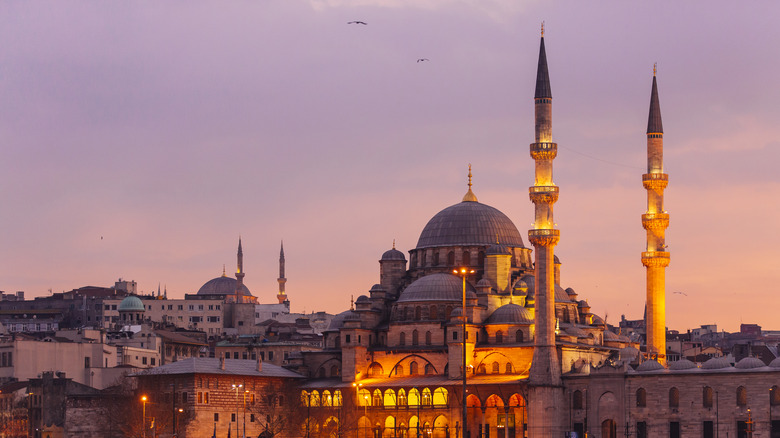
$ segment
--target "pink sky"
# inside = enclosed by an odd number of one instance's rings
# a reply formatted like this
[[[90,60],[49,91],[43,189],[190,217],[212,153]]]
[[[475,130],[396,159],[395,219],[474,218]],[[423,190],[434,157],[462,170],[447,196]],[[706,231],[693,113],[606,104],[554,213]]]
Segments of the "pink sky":
[[[666,236],[673,263],[667,270],[667,325],[678,331],[711,323],[734,332],[742,321],[777,330],[775,286],[780,283],[780,177],[776,167],[780,161],[780,82],[777,78],[780,4],[766,1],[745,5],[725,1],[647,4],[633,2],[401,1],[273,1],[255,2],[0,2],[0,255],[0,290],[38,296],[88,285],[111,286],[118,278],[135,279],[144,292],[166,284],[171,297],[181,297],[222,273],[222,264],[234,271],[238,235],[244,238],[246,285],[265,302],[275,300],[279,241],[285,239],[288,289],[294,311],[341,311],[378,281],[378,259],[394,240],[404,253],[414,247],[425,223],[438,211],[459,201],[466,190],[467,165],[472,162],[476,196],[509,216],[526,237],[534,214],[526,189],[534,183],[528,146],[533,140],[533,95],[540,22],[544,19],[553,97],[553,134],[560,147],[554,177],[562,192],[555,211],[562,238],[555,252],[561,257],[563,286],[573,288],[610,322],[642,316],[645,285],[640,257],[645,237],[640,218],[647,206],[640,178],[645,166],[645,135],[653,62],[659,62],[658,80],[665,135],[665,166],[670,179],[665,201],[672,220]],[[345,24],[352,20],[367,21],[367,26]]]

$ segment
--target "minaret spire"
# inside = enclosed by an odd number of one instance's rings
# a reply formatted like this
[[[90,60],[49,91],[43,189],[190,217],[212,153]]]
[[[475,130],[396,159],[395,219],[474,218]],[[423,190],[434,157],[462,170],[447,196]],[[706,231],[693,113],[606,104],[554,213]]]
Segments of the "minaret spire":
[[[665,231],[669,224],[669,215],[664,209],[664,191],[668,184],[668,175],[663,172],[663,131],[656,77],[657,67],[654,67],[647,131],[647,173],[642,176],[643,185],[647,191],[647,211],[642,216],[642,223],[647,233],[646,251],[642,253],[641,261],[646,268],[646,343],[648,356],[656,359],[664,365],[666,361],[665,295],[665,268],[670,264],[670,254],[666,251],[665,238]]]
[[[241,297],[243,294],[243,279],[245,275],[243,267],[243,260],[242,241],[240,236],[239,238],[237,254],[237,269],[236,276],[237,280],[236,287],[236,302],[243,302]]]
[[[533,438],[562,435],[563,411],[564,402],[561,388],[561,368],[556,347],[555,329],[556,325],[554,288],[555,282],[554,249],[559,240],[560,232],[554,228],[553,205],[558,200],[559,188],[553,183],[553,161],[557,155],[557,144],[552,141],[552,98],[543,33],[540,45],[534,101],[535,107],[535,142],[530,145],[530,153],[535,162],[535,184],[529,188],[529,196],[535,207],[534,229],[529,230],[529,241],[534,245],[535,267],[535,342],[531,367],[529,371],[530,397],[534,402],[529,405],[529,436]]]
[[[285,289],[285,284],[287,280],[285,277],[285,258],[283,245],[283,241],[282,239],[281,244],[279,263],[279,277],[277,280],[279,284],[279,289],[277,297],[279,304],[289,303]]]
[[[473,192],[472,189],[472,179],[471,164],[469,164],[468,167],[468,189],[467,193],[463,196],[462,202],[478,202],[477,198]]]

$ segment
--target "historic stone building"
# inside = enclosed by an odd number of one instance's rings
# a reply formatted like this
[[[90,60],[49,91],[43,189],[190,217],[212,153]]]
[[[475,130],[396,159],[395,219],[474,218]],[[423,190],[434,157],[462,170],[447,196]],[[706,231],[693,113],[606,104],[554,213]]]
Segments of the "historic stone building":
[[[669,262],[664,235],[670,216],[663,208],[663,193],[669,178],[663,171],[663,133],[657,85],[654,74],[647,134],[648,172],[641,177],[648,194],[648,208],[641,221],[647,232],[647,246],[640,259],[647,270],[647,350],[644,355],[628,338],[608,330],[606,324],[574,290],[561,284],[561,261],[553,254],[559,238],[552,213],[559,194],[552,172],[558,145],[552,142],[552,95],[542,34],[535,92],[535,138],[529,149],[535,164],[534,184],[528,192],[535,209],[533,227],[528,233],[533,250],[527,247],[519,230],[503,212],[479,202],[470,182],[462,201],[440,211],[426,224],[408,258],[394,246],[380,257],[379,283],[357,299],[352,308],[336,316],[325,334],[325,350],[304,353],[291,364],[310,377],[301,387],[301,401],[307,408],[304,436],[415,437],[563,437],[567,431],[594,437],[735,436],[780,437],[780,414],[772,410],[779,400],[780,360],[768,365],[748,357],[733,367],[713,359],[700,366],[684,360],[666,364],[664,271]],[[337,406],[331,398],[337,390],[344,397]]]

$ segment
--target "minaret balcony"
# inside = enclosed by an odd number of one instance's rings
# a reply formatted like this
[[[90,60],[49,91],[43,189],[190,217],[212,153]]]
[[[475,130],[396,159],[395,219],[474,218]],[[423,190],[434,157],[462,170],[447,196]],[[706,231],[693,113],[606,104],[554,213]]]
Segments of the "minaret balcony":
[[[557,143],[547,142],[540,142],[538,143],[532,143],[530,146],[530,151],[531,157],[535,160],[549,160],[554,159],[557,155]]]
[[[643,181],[643,185],[646,190],[652,190],[657,192],[661,192],[667,187],[668,183],[668,174],[662,173],[650,173],[648,174],[643,174],[642,179]]]
[[[642,222],[644,229],[649,230],[657,230],[664,229],[668,228],[670,219],[670,215],[667,213],[648,213],[642,215]]]
[[[670,253],[663,251],[650,251],[646,252],[642,252],[642,258],[641,256],[642,264],[646,267],[667,267],[670,263]]]
[[[554,229],[534,229],[529,231],[529,240],[533,246],[553,246],[557,244],[559,240],[560,236],[560,230]]]
[[[529,188],[529,196],[531,201],[535,204],[552,204],[558,201],[559,193],[559,186],[533,186]]]

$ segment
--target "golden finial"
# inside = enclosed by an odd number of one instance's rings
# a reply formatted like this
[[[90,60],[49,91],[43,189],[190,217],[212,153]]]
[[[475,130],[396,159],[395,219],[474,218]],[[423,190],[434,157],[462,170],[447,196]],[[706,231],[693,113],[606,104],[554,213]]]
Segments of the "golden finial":
[[[223,265],[223,270],[222,277],[225,277],[226,275],[226,268],[224,264]]]
[[[393,244],[392,249],[396,249],[395,244],[395,239],[393,239]]]
[[[350,310],[354,310],[354,295],[351,295],[350,306]]]
[[[472,186],[472,178],[471,165],[469,162],[468,181],[468,190],[466,194],[464,196],[462,200],[464,202],[478,202],[478,201],[471,188]]]
[[[496,235],[496,245],[499,245],[500,244],[499,240],[499,236],[497,232]]]
[[[544,35],[544,26],[545,22],[543,21],[542,20],[541,27],[541,36],[543,39]]]
[[[654,67],[653,72],[654,77],[656,76],[657,70],[657,63],[658,62],[654,63]]]

